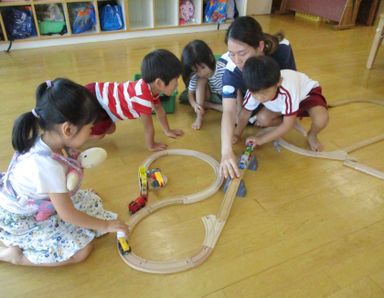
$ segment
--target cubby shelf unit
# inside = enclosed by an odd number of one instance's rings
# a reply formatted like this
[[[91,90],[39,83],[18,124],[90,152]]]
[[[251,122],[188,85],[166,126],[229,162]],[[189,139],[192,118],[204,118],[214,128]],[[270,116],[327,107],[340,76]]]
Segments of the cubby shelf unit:
[[[3,39],[0,39],[0,50],[4,50],[8,48],[10,41],[6,31],[4,17],[10,7],[18,7],[29,6],[32,12],[37,34],[27,38],[13,40],[13,49],[29,48],[102,41],[161,35],[184,33],[207,31],[219,29],[224,29],[228,27],[228,23],[220,24],[207,24],[203,23],[203,0],[192,0],[195,10],[195,14],[191,21],[186,24],[179,25],[179,4],[180,0],[115,0],[114,2],[120,6],[122,11],[124,26],[122,29],[114,31],[102,31],[100,23],[100,12],[99,8],[106,0],[34,0],[25,1],[11,0],[5,0],[11,2],[3,2],[0,1],[0,31],[1,29]],[[66,31],[62,35],[58,34],[45,35],[40,32],[39,27],[39,20],[37,12],[40,5],[57,4],[61,9],[65,19]],[[91,30],[78,34],[74,34],[72,26],[74,17],[72,11],[81,3],[92,4],[94,8],[96,17],[96,24]],[[247,0],[236,0],[236,4],[240,15],[246,15]]]

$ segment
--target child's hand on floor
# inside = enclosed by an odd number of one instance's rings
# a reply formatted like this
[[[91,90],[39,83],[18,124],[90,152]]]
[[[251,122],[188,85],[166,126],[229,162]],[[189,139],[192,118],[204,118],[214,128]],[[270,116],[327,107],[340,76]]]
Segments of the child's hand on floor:
[[[183,130],[179,129],[171,129],[168,131],[164,133],[169,137],[174,138],[176,138],[178,136],[183,136],[184,134]]]
[[[151,151],[161,151],[167,149],[168,145],[167,144],[154,142],[151,146],[148,146],[148,150]]]

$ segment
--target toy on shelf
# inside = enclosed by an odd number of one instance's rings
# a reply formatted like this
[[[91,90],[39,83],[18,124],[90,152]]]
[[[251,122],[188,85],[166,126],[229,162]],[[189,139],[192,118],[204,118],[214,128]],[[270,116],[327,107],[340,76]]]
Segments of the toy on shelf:
[[[181,0],[180,2],[180,6],[179,15],[180,19],[179,24],[181,25],[189,23],[193,21],[194,13],[194,7],[193,3],[189,0]]]
[[[161,170],[158,168],[154,169],[151,171],[145,169],[145,167],[140,167],[138,174],[140,193],[139,197],[133,201],[129,203],[129,211],[132,215],[145,206],[148,200],[148,190],[156,190],[165,186],[166,180],[161,173]]]
[[[131,252],[131,248],[128,243],[126,237],[126,235],[122,232],[117,232],[118,246],[120,251],[122,255],[126,255]]]

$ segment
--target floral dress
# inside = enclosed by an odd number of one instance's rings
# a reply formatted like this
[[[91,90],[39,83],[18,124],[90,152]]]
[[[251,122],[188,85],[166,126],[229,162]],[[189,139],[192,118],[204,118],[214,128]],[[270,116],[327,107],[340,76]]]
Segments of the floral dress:
[[[38,202],[37,207],[33,214],[21,214],[10,211],[0,206],[0,241],[7,246],[19,246],[23,253],[31,262],[36,264],[62,262],[67,260],[72,257],[75,253],[89,244],[93,239],[107,233],[102,231],[96,231],[75,226],[62,220],[54,211],[44,220],[38,220],[36,215],[39,211]],[[70,196],[75,208],[91,216],[105,220],[117,219],[117,214],[104,210],[101,198],[93,192],[85,190],[78,190]],[[25,196],[15,193],[8,180],[9,174],[14,168],[18,161],[18,154],[16,153],[6,173],[0,173],[0,200],[11,197],[14,200]],[[46,158],[52,158],[65,164],[70,169],[82,170],[76,159],[72,157],[57,156],[53,153]]]

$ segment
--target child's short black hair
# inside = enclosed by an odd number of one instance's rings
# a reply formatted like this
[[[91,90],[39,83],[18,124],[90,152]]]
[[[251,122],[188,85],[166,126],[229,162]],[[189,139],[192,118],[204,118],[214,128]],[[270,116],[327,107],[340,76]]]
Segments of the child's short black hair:
[[[278,63],[272,58],[268,56],[256,56],[248,59],[244,65],[242,73],[243,78],[246,88],[251,92],[256,92],[277,85],[280,79],[280,69]]]
[[[183,79],[186,86],[188,87],[189,82],[192,72],[192,68],[202,64],[206,64],[213,72],[216,70],[216,61],[211,49],[209,47],[204,41],[200,40],[193,40],[186,45],[183,50],[181,58],[181,62],[183,66]]]
[[[161,79],[167,86],[171,80],[179,77],[182,73],[182,65],[178,58],[174,54],[167,50],[163,49],[159,49],[149,53],[144,58],[142,62],[141,67],[142,78],[146,83],[150,83],[154,82],[157,78]]]

